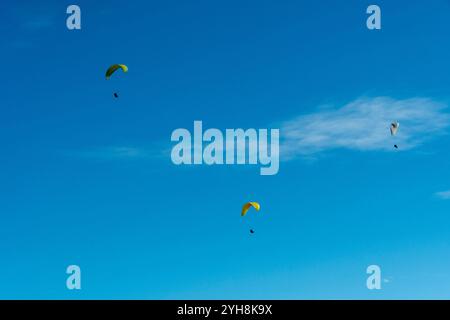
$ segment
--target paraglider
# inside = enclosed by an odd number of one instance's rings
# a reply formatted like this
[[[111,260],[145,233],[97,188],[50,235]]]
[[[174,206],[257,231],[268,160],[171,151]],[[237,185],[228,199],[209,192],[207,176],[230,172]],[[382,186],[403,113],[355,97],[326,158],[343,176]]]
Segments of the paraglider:
[[[260,209],[260,204],[257,202],[248,202],[244,204],[242,208],[241,215],[243,217],[247,214],[248,210],[252,207],[257,211],[261,210]],[[250,234],[254,234],[255,233],[254,229],[250,229]]]
[[[115,73],[118,69],[121,69],[124,73],[128,72],[128,68],[126,65],[122,64],[113,64],[115,65],[111,65],[107,70],[105,76],[107,80],[110,79],[110,78],[114,72]]]
[[[390,130],[391,136],[395,136],[397,134],[399,127],[399,122],[392,122],[390,126]],[[396,144],[395,143],[394,148],[398,149],[398,145]]]
[[[118,70],[121,69],[124,73],[128,72],[128,68],[126,65],[122,64],[114,64],[109,67],[106,72],[105,75],[106,80],[109,80],[112,75]],[[114,98],[118,98],[119,96],[117,92],[114,92],[113,94]]]
[[[241,216],[245,216],[250,208],[252,207],[255,208],[256,211],[259,211],[260,209],[260,204],[257,202],[249,202],[245,204],[244,205],[241,212]]]

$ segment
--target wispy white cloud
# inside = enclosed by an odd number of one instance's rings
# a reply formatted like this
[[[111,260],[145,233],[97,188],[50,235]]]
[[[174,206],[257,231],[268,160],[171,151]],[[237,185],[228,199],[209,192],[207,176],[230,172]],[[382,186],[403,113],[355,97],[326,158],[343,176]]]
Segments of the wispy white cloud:
[[[292,120],[282,123],[280,129],[282,140],[281,152],[284,160],[299,157],[310,157],[315,154],[328,150],[341,148],[364,151],[375,150],[393,150],[393,144],[399,145],[402,151],[417,147],[434,136],[443,134],[450,125],[450,116],[446,111],[447,106],[431,99],[423,98],[415,98],[400,100],[387,97],[377,97],[375,98],[361,98],[334,110],[319,108],[317,112],[300,116]],[[390,137],[389,126],[392,121],[399,121],[400,129],[395,137]]]
[[[155,153],[149,149],[137,147],[121,146],[114,146],[112,147],[101,147],[84,150],[80,150],[73,152],[68,152],[72,155],[79,157],[100,160],[106,160],[137,159],[159,157],[161,156],[160,152]]]
[[[388,277],[389,278],[385,278],[384,277],[383,282],[387,284],[387,283],[391,283],[392,281],[392,279]]]
[[[444,200],[449,200],[450,198],[450,190],[446,191],[436,192],[435,195],[437,197]]]
[[[400,100],[387,97],[377,97],[375,98],[361,98],[336,109],[329,106],[325,108],[318,108],[316,112],[303,115],[280,124],[280,159],[285,161],[298,158],[314,160],[316,155],[322,152],[335,149],[344,149],[364,151],[386,151],[393,150],[393,145],[397,143],[402,151],[412,149],[437,136],[445,134],[450,125],[450,116],[448,112],[447,105],[428,98],[415,98]],[[75,156],[101,160],[159,158],[170,157],[171,150],[163,140],[152,147],[135,147],[125,146],[103,147],[71,152]],[[399,121],[400,129],[395,137],[390,136],[389,125],[394,121]],[[441,198],[450,200],[450,191],[435,193]],[[216,152],[228,152],[227,147],[223,146]],[[246,153],[252,153],[245,144]]]
[[[38,16],[31,17],[27,20],[22,22],[22,27],[29,30],[39,30],[51,27],[55,24],[55,20],[53,16],[49,15],[42,15]]]

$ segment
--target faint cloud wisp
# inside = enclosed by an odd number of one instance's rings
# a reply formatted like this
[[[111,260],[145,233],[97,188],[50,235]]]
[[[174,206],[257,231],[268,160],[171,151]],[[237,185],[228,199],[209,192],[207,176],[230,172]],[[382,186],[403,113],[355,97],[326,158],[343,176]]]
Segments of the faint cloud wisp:
[[[422,144],[434,136],[444,134],[450,125],[450,115],[446,111],[447,105],[425,98],[415,98],[400,100],[387,97],[378,97],[374,98],[361,98],[334,110],[320,110],[312,114],[303,115],[282,124],[280,129],[282,138],[281,150],[284,160],[300,157],[307,157],[328,150],[341,148],[361,151],[392,150],[394,143],[400,145],[402,150],[412,149]],[[389,126],[392,121],[400,121],[400,130],[395,137],[390,137]]]
[[[25,29],[32,30],[39,30],[51,27],[55,24],[54,18],[51,16],[37,16],[39,17],[34,17],[22,23],[22,27]]]
[[[437,197],[440,199],[445,200],[449,200],[450,198],[450,190],[446,191],[436,192],[435,195]]]
[[[76,153],[71,152],[71,154],[74,154],[79,157],[92,159],[103,160],[109,160],[132,159],[136,159],[152,157],[152,153],[146,149],[134,147],[116,147],[105,147],[95,148],[88,150],[83,150],[75,152]]]

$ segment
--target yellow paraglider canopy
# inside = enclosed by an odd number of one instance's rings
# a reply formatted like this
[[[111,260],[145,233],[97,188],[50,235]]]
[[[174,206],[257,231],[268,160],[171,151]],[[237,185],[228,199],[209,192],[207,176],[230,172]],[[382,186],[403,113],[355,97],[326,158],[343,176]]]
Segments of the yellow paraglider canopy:
[[[241,216],[245,216],[250,208],[251,207],[255,208],[258,212],[260,209],[260,204],[257,202],[249,202],[245,204],[244,205],[242,209]]]
[[[118,69],[122,69],[124,73],[125,72],[128,72],[128,67],[126,65],[122,64],[115,64],[111,66],[107,69],[105,76],[106,76],[106,79],[109,79],[113,73],[117,71]]]

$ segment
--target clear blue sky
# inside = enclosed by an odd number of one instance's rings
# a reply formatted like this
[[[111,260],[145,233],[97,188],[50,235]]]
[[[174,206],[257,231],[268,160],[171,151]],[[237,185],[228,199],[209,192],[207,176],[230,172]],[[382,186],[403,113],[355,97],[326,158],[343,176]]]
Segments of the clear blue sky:
[[[131,299],[263,298],[267,299],[346,298],[450,298],[450,183],[449,118],[450,86],[449,1],[375,1],[382,8],[382,31],[369,31],[365,26],[367,1],[173,1],[75,1],[82,9],[82,31],[68,31],[65,24],[67,1],[5,1],[0,10],[0,56],[2,63],[0,135],[0,298]],[[256,166],[174,166],[169,157],[171,132],[178,127],[192,130],[193,120],[202,120],[206,128],[281,128],[282,149],[279,175],[261,177]],[[366,290],[366,266],[376,264],[382,268],[383,288],[379,291]],[[82,291],[66,290],[66,267],[74,263],[82,268]],[[126,63],[130,71],[106,82],[104,70],[113,63]],[[261,202],[261,212],[242,220],[239,213],[243,203],[252,200]],[[401,121],[399,136],[392,139],[387,128],[392,120]],[[257,227],[255,235],[248,234],[249,225]],[[392,148],[393,141],[399,141],[399,151]],[[111,96],[118,89],[120,99]]]

